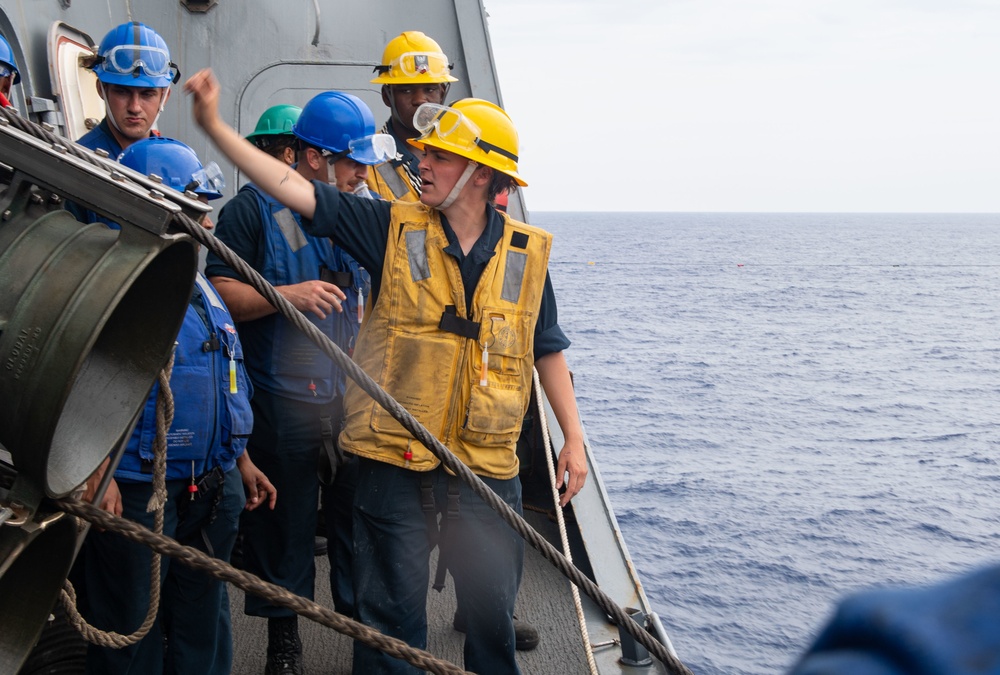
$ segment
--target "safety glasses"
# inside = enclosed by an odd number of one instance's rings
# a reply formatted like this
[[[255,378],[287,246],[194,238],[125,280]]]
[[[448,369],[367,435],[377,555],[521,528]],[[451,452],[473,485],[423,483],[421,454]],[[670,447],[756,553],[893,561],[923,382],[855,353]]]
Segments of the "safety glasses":
[[[390,69],[398,69],[403,76],[414,77],[418,75],[429,75],[433,77],[444,77],[449,75],[452,67],[443,53],[427,52],[407,52],[390,62]]]
[[[380,163],[396,157],[396,146],[394,138],[390,135],[378,133],[373,135],[350,141],[346,150],[337,153],[333,153],[327,150],[322,150],[321,153],[331,165],[343,157],[349,157],[363,163]]]
[[[221,169],[217,163],[213,161],[203,166],[203,169],[193,174],[191,182],[186,185],[184,189],[199,192],[221,193],[225,187],[225,180]]]
[[[460,112],[451,107],[434,103],[424,103],[417,108],[413,118],[413,127],[425,137],[432,129],[436,129],[438,138],[443,139],[448,138],[450,143],[463,146],[471,149],[481,134],[479,127]]]
[[[481,129],[460,111],[448,106],[432,103],[425,103],[417,108],[413,120],[413,127],[422,134],[420,140],[428,137],[432,129],[436,131],[437,138],[458,149],[471,150],[477,147],[484,152],[492,152],[500,154],[517,162],[517,155],[482,139]]]
[[[4,65],[0,65],[0,78],[4,78],[9,77],[13,75],[13,71]]]
[[[109,50],[102,58],[102,63],[105,71],[123,74],[130,74],[141,68],[146,75],[154,77],[166,76],[176,72],[175,81],[179,73],[175,64],[170,61],[169,54],[166,50],[158,47],[135,45],[119,45]]]

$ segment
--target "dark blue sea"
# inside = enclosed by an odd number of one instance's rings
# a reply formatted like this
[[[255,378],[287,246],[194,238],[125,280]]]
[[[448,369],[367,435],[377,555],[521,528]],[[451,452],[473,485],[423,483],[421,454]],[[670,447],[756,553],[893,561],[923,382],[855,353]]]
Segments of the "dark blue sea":
[[[531,221],[555,234],[550,271],[558,297],[560,323],[574,344],[567,352],[586,429],[625,538],[654,609],[659,613],[681,659],[699,675],[780,673],[788,669],[823,624],[838,597],[875,586],[931,583],[1000,559],[1000,215],[576,213],[538,212]]]

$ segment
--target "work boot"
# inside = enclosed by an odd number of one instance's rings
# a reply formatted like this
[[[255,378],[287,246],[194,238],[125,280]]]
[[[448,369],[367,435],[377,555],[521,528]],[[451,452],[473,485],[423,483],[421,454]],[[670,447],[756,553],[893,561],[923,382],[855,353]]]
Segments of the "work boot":
[[[515,648],[519,651],[530,651],[536,648],[540,641],[540,636],[538,630],[528,622],[520,620],[514,615],[513,620],[515,635]],[[456,611],[453,620],[453,626],[456,631],[466,633],[466,626],[464,618]]]
[[[268,617],[268,637],[267,660],[264,675],[303,675],[304,671],[302,663],[302,645],[298,630],[298,616],[288,617]]]

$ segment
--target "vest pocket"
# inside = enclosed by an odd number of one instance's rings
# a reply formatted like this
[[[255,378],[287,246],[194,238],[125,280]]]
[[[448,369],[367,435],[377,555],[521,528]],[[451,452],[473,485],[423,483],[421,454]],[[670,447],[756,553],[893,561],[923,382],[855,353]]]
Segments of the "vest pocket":
[[[525,359],[533,345],[533,333],[534,325],[532,312],[485,307],[482,313],[482,335],[489,352],[489,371],[508,377],[501,380],[505,383],[511,383],[510,377],[516,378],[512,382],[520,383],[520,374],[525,370]]]
[[[428,334],[416,335],[394,332],[388,338],[380,385],[432,434],[441,440],[445,433],[445,418],[451,398],[453,378],[456,368],[457,346],[452,339],[438,339]],[[409,438],[411,434],[377,403],[373,403],[371,427],[374,432]]]
[[[518,385],[507,385],[491,382],[488,386],[473,385],[471,393],[465,423],[459,431],[459,435],[462,440],[483,447],[498,447],[511,445],[520,433],[526,403],[523,388]]]
[[[482,312],[482,337],[489,351],[489,370],[486,387],[479,383],[479,373],[475,371],[464,423],[459,431],[459,437],[464,441],[483,447],[501,447],[513,445],[520,433],[523,417],[528,401],[526,390],[530,376],[531,360],[528,356],[533,345],[533,312],[486,306]]]

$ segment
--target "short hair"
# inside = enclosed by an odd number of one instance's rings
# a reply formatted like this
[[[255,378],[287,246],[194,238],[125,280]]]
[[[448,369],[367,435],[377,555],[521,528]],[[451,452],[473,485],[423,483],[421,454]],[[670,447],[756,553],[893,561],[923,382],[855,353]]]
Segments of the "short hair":
[[[265,135],[255,137],[252,141],[255,146],[266,153],[280,159],[286,148],[296,148],[298,138],[288,135],[275,135]]]
[[[488,189],[488,201],[493,204],[497,196],[504,192],[512,193],[516,188],[515,181],[509,176],[495,169],[491,168],[492,174],[491,180]]]

